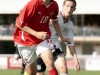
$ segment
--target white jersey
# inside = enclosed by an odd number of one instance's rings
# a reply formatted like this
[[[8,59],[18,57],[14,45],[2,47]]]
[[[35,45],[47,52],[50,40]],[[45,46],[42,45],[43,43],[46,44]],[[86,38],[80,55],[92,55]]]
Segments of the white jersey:
[[[61,31],[64,37],[69,38],[71,42],[72,43],[67,45],[71,46],[74,45],[73,37],[74,33],[74,25],[70,18],[69,18],[67,23],[64,23],[61,12],[59,12],[58,17],[58,22],[60,26]],[[50,26],[49,26],[52,34],[51,39],[58,39],[59,38],[55,30],[51,24]],[[67,44],[66,41],[65,44]]]

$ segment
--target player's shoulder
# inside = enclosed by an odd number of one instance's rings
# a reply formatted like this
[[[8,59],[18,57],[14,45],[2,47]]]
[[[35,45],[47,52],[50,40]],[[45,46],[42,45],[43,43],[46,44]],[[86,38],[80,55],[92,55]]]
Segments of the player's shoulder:
[[[54,0],[51,1],[54,2],[56,4],[58,3]]]
[[[58,3],[54,0],[52,2],[52,4],[57,7],[58,7]]]
[[[74,24],[71,18],[69,16],[68,20],[68,24],[74,26]]]
[[[69,22],[73,23],[72,19],[71,18],[70,16],[68,19]]]
[[[68,21],[71,21],[72,22],[71,16],[70,18],[69,16]]]
[[[62,16],[61,11],[59,11],[57,16],[58,20],[59,18],[62,19],[63,19]]]
[[[60,10],[58,13],[58,16],[62,16],[62,14]]]
[[[41,0],[30,0],[30,2],[41,2]]]
[[[27,3],[26,7],[29,9],[32,8],[36,8],[42,3],[41,0],[31,0]]]
[[[37,4],[42,3],[42,0],[30,0],[29,3],[32,4]]]

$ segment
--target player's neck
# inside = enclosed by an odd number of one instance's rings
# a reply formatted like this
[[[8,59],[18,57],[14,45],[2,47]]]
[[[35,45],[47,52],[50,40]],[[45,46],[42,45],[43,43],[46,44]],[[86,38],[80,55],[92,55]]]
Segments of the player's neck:
[[[45,5],[48,6],[51,2],[51,0],[42,0]]]
[[[64,23],[67,23],[68,21],[68,17],[63,14],[63,13],[62,11],[62,16]]]
[[[63,18],[64,23],[67,23],[68,22],[68,18],[64,17]]]

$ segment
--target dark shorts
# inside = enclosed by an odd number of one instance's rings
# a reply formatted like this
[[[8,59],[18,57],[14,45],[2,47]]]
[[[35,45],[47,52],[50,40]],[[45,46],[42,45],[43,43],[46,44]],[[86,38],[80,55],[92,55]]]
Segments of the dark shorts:
[[[37,72],[44,72],[46,69],[46,67],[42,59],[43,58],[38,57],[36,60],[37,66]]]
[[[43,61],[39,56],[36,61],[37,63],[37,72],[44,72],[46,70],[46,66]],[[65,53],[58,48],[56,48],[56,49],[53,53],[53,57],[54,63],[60,55],[64,54]]]

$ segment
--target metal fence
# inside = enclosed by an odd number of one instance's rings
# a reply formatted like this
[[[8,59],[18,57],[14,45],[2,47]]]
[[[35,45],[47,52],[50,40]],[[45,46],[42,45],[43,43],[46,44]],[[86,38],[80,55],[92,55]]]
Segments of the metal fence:
[[[9,26],[1,25],[0,28],[0,36],[12,36],[14,32],[14,28],[10,28]]]
[[[100,36],[100,28],[92,28],[80,27],[76,28],[75,26],[74,31],[74,36]],[[0,38],[3,36],[13,36],[14,30],[14,26],[12,29],[10,26],[6,25],[0,25]]]
[[[79,28],[74,28],[74,36],[100,36],[100,28],[98,27],[99,28],[90,27],[86,28],[88,27],[77,27]]]

